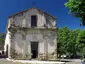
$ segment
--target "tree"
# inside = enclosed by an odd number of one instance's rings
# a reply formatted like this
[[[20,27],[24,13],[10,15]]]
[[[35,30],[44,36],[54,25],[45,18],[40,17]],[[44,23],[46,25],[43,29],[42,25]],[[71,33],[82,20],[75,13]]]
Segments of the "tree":
[[[0,33],[0,44],[4,44],[5,42],[5,33]]]
[[[67,49],[68,37],[69,29],[67,27],[63,27],[65,28],[59,29],[58,34],[58,51],[59,55],[62,55],[67,53]]]
[[[58,55],[59,53],[61,57],[61,55],[65,55],[69,56],[70,59],[70,57],[74,58],[77,54],[77,53],[79,50],[77,48],[77,40],[76,42],[78,34],[80,31],[79,29],[75,30],[70,30],[66,27],[63,28],[59,29],[58,34]],[[75,50],[75,51],[74,52],[74,50]]]
[[[3,50],[4,49],[5,37],[5,33],[0,33],[0,50]]]
[[[78,34],[79,34],[80,30],[81,29],[76,29],[78,30],[70,30],[69,33],[68,42],[68,46],[67,51],[69,55],[69,57],[74,58],[76,57],[79,50],[78,50],[77,46],[77,42],[76,42]],[[74,50],[75,50],[75,51],[74,52]]]
[[[82,55],[82,58],[84,58],[85,52],[85,30],[84,30],[80,31],[80,33],[78,35],[77,42],[78,44],[77,45],[81,55]]]
[[[80,18],[81,20],[81,25],[85,26],[85,0],[68,0],[67,4],[66,2],[65,5],[69,10],[69,12],[75,16]]]

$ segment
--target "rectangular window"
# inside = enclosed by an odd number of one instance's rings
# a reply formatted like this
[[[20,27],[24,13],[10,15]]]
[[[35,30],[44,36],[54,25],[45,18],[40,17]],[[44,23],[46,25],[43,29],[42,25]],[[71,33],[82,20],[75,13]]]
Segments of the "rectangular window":
[[[37,27],[37,17],[38,16],[35,15],[31,16],[31,27]]]

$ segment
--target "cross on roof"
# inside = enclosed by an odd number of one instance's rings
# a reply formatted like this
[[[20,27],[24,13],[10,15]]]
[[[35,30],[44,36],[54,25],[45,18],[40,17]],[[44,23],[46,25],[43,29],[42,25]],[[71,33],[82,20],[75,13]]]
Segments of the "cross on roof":
[[[32,3],[32,4],[34,8],[36,3],[34,2],[32,2]]]

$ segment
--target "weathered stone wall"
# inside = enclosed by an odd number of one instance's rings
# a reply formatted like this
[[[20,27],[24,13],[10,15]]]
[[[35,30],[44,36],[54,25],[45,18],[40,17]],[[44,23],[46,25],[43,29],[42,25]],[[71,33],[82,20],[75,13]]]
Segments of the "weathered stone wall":
[[[45,31],[45,33],[42,32],[44,31],[37,30],[33,30],[35,31],[31,30],[27,32],[26,33],[24,37],[25,40],[23,40],[23,31],[16,32],[13,40],[13,43],[12,48],[13,46],[15,51],[16,49],[17,54],[22,54],[23,56],[27,56],[25,55],[29,56],[29,59],[31,59],[31,42],[34,42],[32,41],[36,42],[40,43],[38,45],[38,59],[44,60],[42,59],[44,59],[44,55],[47,59],[54,59],[51,57],[54,57],[55,45],[56,42],[53,41],[56,39],[56,36],[54,31]],[[43,38],[44,36],[45,38],[46,39]]]
[[[30,29],[31,25],[31,15],[36,15],[37,17],[37,28],[44,28],[42,27],[48,28],[46,27],[51,28],[55,28],[56,24],[56,19],[51,16],[39,11],[40,10],[38,10],[34,8],[32,9],[31,9],[25,12],[19,14],[13,17],[9,18],[9,22],[10,20],[9,25],[12,21],[16,26],[29,27]]]

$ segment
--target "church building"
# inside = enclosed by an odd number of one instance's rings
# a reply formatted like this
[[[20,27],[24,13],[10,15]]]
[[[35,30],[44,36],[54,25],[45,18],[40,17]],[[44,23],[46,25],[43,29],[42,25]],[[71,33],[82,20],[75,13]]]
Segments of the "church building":
[[[4,50],[8,58],[19,59],[33,59],[44,60],[57,59],[57,32],[56,21],[56,17],[55,17],[51,15],[46,12],[43,11],[38,8],[34,7],[31,8],[27,10],[22,11],[18,13],[12,15],[8,17],[8,23],[6,33],[6,37],[5,41]]]

